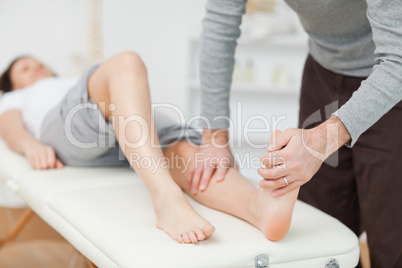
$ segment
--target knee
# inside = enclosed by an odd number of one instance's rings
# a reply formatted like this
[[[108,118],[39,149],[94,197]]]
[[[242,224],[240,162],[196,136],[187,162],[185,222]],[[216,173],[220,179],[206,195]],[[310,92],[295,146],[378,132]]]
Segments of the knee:
[[[118,54],[117,55],[118,59],[123,63],[130,64],[135,64],[142,63],[142,60],[139,54],[133,51],[125,51]]]
[[[126,51],[120,53],[115,56],[115,59],[117,63],[116,66],[119,71],[142,72],[146,71],[145,65],[144,64],[139,54],[135,52],[131,51]]]

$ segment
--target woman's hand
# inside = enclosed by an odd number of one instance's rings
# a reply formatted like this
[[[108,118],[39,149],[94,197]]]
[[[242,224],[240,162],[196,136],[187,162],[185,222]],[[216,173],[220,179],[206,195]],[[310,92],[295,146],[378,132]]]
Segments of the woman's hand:
[[[25,146],[24,154],[29,161],[31,165],[34,169],[51,169],[56,168],[60,169],[64,167],[60,160],[57,159],[54,149],[51,147],[43,144],[39,142],[35,141]]]
[[[34,169],[42,169],[63,168],[63,164],[57,159],[53,148],[43,144],[36,140],[26,129],[22,119],[22,115],[20,110],[11,110],[0,115],[0,125],[5,127],[0,127],[0,135],[11,149],[21,154],[25,155]]]

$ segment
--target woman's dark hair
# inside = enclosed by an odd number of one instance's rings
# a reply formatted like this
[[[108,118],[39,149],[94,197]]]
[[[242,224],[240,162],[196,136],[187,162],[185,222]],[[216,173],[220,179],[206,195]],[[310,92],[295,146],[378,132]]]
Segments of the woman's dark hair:
[[[13,86],[11,81],[11,77],[10,76],[12,68],[17,61],[23,58],[30,57],[28,56],[22,56],[18,57],[11,62],[5,71],[4,71],[0,77],[0,91],[7,92],[11,91]]]

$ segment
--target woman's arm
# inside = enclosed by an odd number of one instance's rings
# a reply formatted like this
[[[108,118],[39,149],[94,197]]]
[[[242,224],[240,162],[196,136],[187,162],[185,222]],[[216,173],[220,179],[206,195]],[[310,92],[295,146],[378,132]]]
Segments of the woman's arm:
[[[0,115],[0,125],[5,127],[0,127],[0,136],[8,145],[11,149],[27,157],[32,167],[35,169],[63,168],[63,165],[56,157],[54,149],[41,143],[32,137],[26,130],[22,120],[21,112],[18,110],[11,110]]]

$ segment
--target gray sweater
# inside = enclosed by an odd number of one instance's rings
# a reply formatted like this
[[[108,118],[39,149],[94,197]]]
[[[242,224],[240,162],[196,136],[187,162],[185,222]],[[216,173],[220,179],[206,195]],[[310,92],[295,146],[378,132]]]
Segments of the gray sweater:
[[[402,99],[402,0],[312,0],[308,1],[294,0],[285,0],[291,8],[296,11],[304,28],[309,35],[309,52],[320,65],[333,72],[350,76],[368,77],[348,101],[335,113],[347,128],[352,138],[351,143],[347,146],[353,146],[359,136],[377,121]],[[202,97],[202,114],[210,121],[212,129],[228,128],[230,123],[226,120],[213,120],[218,116],[230,116],[229,97],[234,61],[234,54],[240,32],[239,28],[247,0],[209,0],[207,4],[207,12],[203,22],[203,28],[200,61]],[[208,126],[201,123],[204,129]]]

